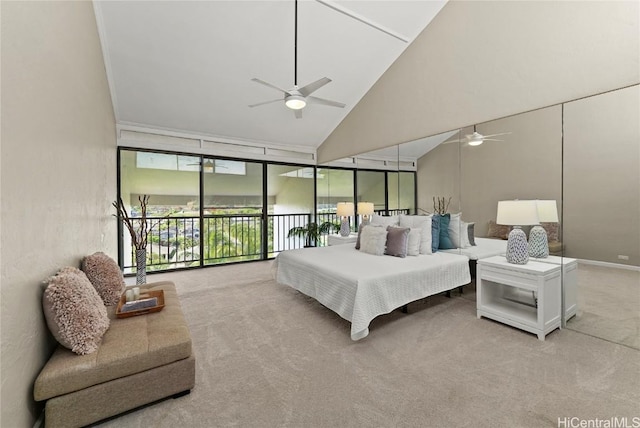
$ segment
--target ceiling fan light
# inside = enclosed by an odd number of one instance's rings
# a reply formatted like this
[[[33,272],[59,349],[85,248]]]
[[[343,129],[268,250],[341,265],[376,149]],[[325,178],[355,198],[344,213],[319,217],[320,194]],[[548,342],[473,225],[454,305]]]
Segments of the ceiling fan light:
[[[304,97],[297,95],[290,95],[286,97],[285,98],[285,105],[289,108],[293,110],[298,110],[304,108],[306,105],[306,101]]]
[[[473,139],[468,142],[469,145],[472,146],[477,146],[482,144],[483,143],[483,139],[481,138],[479,139]]]

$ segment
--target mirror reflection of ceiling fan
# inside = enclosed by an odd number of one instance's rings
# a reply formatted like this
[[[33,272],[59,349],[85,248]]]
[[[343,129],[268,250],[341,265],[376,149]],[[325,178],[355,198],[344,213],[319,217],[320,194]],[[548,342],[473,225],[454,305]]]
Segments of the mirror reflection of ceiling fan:
[[[345,104],[313,96],[310,94],[332,81],[330,78],[324,77],[314,82],[308,84],[302,87],[298,87],[297,82],[297,22],[298,18],[297,5],[297,0],[295,0],[294,40],[294,84],[293,88],[286,90],[257,78],[250,79],[253,81],[277,90],[284,94],[285,106],[293,110],[296,118],[302,118],[302,109],[308,104],[318,104],[341,108],[345,107]],[[248,107],[255,107],[263,105],[282,101],[282,97],[278,99],[272,100],[250,105]]]
[[[479,133],[476,129],[476,125],[474,125],[474,131],[472,134],[468,134],[463,138],[447,141],[444,143],[462,142],[466,145],[472,146],[476,146],[480,145],[484,142],[495,141],[505,141],[505,140],[493,138],[493,137],[512,134],[509,132],[484,135]]]

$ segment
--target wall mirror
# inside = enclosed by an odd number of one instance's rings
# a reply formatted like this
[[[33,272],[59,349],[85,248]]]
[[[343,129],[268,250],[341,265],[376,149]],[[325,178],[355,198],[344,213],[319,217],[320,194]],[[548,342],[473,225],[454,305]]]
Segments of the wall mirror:
[[[577,302],[564,324],[567,328],[635,348],[640,350],[640,268],[640,110],[640,88],[635,86],[470,126],[361,155],[366,158],[397,153],[398,172],[404,163],[413,158],[416,175],[416,213],[434,212],[433,199],[439,197],[449,201],[448,213],[461,213],[462,220],[475,223],[475,237],[488,237],[491,223],[496,221],[497,201],[512,199],[556,200],[558,215],[557,226],[551,229],[551,255],[563,262],[562,283],[575,283],[575,295],[567,297]],[[485,135],[501,134],[479,145],[470,145],[468,136],[475,132]],[[570,272],[565,265],[575,262],[579,269]],[[473,287],[463,297],[474,300]],[[403,189],[399,180],[396,188]],[[398,197],[398,208],[403,205]]]

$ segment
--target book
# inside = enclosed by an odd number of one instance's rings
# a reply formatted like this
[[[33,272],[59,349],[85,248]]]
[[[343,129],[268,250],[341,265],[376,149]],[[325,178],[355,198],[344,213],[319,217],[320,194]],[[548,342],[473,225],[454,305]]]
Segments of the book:
[[[148,298],[137,300],[131,301],[126,303],[121,307],[120,312],[129,312],[142,309],[151,308],[157,306],[158,302],[157,297]]]

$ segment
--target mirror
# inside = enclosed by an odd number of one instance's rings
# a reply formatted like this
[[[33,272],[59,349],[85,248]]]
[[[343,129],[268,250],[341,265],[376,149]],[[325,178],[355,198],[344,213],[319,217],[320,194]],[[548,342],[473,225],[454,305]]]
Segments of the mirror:
[[[640,242],[640,106],[640,84],[627,88],[482,123],[361,155],[364,159],[385,154],[390,157],[396,149],[399,174],[407,166],[416,170],[417,204],[415,211],[419,214],[434,211],[434,198],[451,198],[447,212],[461,212],[463,221],[474,223],[475,237],[486,237],[489,233],[489,222],[496,222],[497,201],[513,199],[556,200],[559,223],[549,225],[550,258],[562,264],[562,280],[565,290],[573,286],[574,294],[563,298],[577,304],[565,314],[565,327],[640,350]],[[477,146],[469,145],[469,138],[475,131],[483,135],[502,134]],[[398,175],[398,208],[404,205],[400,195],[404,187]],[[465,291],[463,297],[475,300],[475,293]]]

